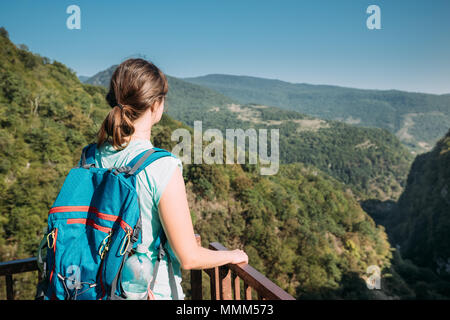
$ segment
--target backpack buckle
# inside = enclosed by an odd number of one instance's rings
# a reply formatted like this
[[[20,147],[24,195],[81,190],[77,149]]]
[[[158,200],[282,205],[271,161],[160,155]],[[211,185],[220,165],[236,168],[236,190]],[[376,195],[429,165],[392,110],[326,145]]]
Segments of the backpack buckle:
[[[95,167],[95,164],[93,163],[89,163],[91,164],[86,164],[81,166],[81,168],[88,169]]]
[[[107,169],[111,172],[116,176],[121,173],[128,173],[131,169],[131,167],[127,166],[124,166],[120,167],[114,167]]]
[[[161,243],[159,248],[158,255],[158,260],[162,260],[166,253],[162,243]]]

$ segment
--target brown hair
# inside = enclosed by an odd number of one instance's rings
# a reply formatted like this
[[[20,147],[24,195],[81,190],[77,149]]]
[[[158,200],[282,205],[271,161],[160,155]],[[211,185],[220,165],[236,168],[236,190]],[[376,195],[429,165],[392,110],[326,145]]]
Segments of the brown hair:
[[[141,59],[128,59],[120,64],[114,72],[111,78],[109,91],[105,98],[112,109],[106,117],[98,133],[98,146],[109,141],[116,150],[123,150],[128,144],[129,137],[134,134],[134,127],[133,123],[149,109],[150,107],[153,113],[156,103],[161,103],[168,91],[168,83],[166,77],[162,71],[151,62]]]

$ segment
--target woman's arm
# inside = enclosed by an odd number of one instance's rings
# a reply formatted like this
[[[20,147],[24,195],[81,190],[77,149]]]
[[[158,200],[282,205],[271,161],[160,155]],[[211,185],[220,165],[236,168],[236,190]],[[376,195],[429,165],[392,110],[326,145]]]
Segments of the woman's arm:
[[[241,250],[219,251],[211,250],[198,246],[195,237],[189,209],[186,195],[185,184],[180,169],[177,167],[163,193],[160,199],[159,206],[159,213],[161,221],[171,247],[179,260],[183,269],[206,269],[230,263],[234,264],[243,263],[248,263],[248,256]]]

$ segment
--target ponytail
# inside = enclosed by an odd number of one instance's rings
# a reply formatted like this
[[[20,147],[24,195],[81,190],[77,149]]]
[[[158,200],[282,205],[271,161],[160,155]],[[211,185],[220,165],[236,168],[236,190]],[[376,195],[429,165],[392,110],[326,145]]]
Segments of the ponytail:
[[[106,100],[112,108],[104,120],[98,133],[97,142],[99,146],[108,141],[117,150],[122,150],[128,146],[129,140],[135,131],[134,126],[134,121],[138,119],[146,111],[154,106],[156,102],[161,102],[168,90],[168,84],[165,75],[154,65],[150,62],[140,59],[130,59],[123,62],[115,71],[111,79],[109,92],[106,96]]]
[[[102,145],[104,143],[108,141],[113,145],[116,150],[120,150],[125,149],[128,144],[128,139],[135,131],[133,123],[126,113],[127,111],[127,106],[123,106],[122,108],[118,105],[114,106],[104,120],[98,134],[98,145]]]

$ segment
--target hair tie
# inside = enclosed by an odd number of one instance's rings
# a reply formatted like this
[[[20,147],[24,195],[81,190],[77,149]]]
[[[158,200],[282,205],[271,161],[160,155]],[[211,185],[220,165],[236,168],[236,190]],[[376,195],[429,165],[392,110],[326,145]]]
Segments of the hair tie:
[[[123,105],[119,103],[117,103],[117,105],[122,111],[123,109]]]

